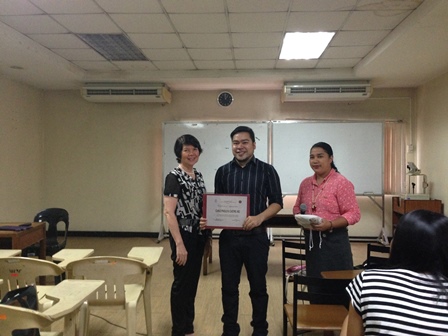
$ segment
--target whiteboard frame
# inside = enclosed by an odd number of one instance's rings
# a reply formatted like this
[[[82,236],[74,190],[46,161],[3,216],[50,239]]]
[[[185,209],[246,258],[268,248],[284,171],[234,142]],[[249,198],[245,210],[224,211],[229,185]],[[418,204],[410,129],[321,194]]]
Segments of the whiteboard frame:
[[[254,154],[256,158],[269,163],[270,135],[269,130],[271,126],[269,121],[250,122],[238,121],[219,122],[217,121],[199,121],[171,122],[163,122],[163,182],[167,175],[171,170],[179,165],[176,160],[174,152],[174,145],[177,138],[184,134],[190,134],[196,137],[200,143],[203,151],[195,168],[203,174],[206,190],[210,193],[214,192],[214,179],[217,169],[221,166],[231,161],[233,158],[230,134],[237,126],[247,126],[253,129],[255,136],[256,148]]]
[[[290,120],[286,121],[272,121],[272,163],[279,174],[282,185],[282,194],[287,195],[297,194],[300,183],[305,178],[314,174],[309,165],[309,151],[313,144],[321,141],[329,143],[332,147],[334,152],[334,161],[339,171],[354,184],[356,195],[373,196],[382,196],[384,192],[384,121],[351,121],[329,120]],[[278,152],[282,159],[287,158],[287,162],[280,161]],[[279,133],[283,138],[279,140]],[[347,147],[347,150],[340,150]]]
[[[214,188],[214,176],[217,170],[220,166],[234,158],[231,149],[230,132],[237,126],[248,126],[254,129],[256,138],[257,148],[255,152],[256,157],[275,166],[274,143],[274,129],[276,124],[285,123],[311,123],[315,124],[324,123],[361,123],[365,124],[372,123],[378,123],[382,125],[381,138],[381,158],[380,162],[381,172],[381,193],[366,193],[356,194],[359,196],[367,196],[379,207],[383,215],[383,228],[385,223],[384,202],[384,121],[365,121],[317,120],[272,120],[270,121],[205,121],[168,121],[163,123],[163,136],[162,179],[164,180],[169,171],[178,165],[175,159],[173,148],[176,137],[170,138],[171,145],[167,146],[166,129],[175,125],[183,125],[183,127],[194,124],[199,125],[215,124],[216,125],[226,125],[230,127],[226,129],[225,135],[226,139],[223,143],[226,152],[218,154],[225,154],[226,158],[219,155],[220,161],[216,166],[212,175],[213,182],[210,182],[210,177],[208,177],[208,193]],[[158,240],[161,241],[165,235],[164,217],[162,212],[162,220]],[[307,155],[303,157],[303,164],[309,168],[308,176],[312,175],[312,171],[309,167],[308,161],[310,145]],[[292,193],[288,193],[282,188],[283,195],[296,195],[300,181],[296,185],[297,190]],[[338,152],[334,149],[335,162],[339,169]],[[382,196],[382,205],[378,204],[373,196]],[[266,128],[265,134],[260,133],[259,124]],[[172,159],[171,163],[165,162],[165,156],[169,155]],[[202,154],[198,165],[198,170],[202,172],[199,165],[200,160],[205,161]],[[189,131],[178,135],[189,133],[196,136],[193,131]],[[280,180],[282,180],[278,167],[275,167],[280,176]],[[288,146],[285,150],[291,151],[291,146]],[[199,137],[198,139],[204,148],[203,143]],[[291,156],[291,152],[288,152],[287,156]],[[163,207],[163,196],[162,198],[162,209]],[[263,139],[267,140],[263,144]],[[340,172],[344,175],[344,170]],[[322,139],[318,141],[326,141]],[[192,130],[192,128],[187,129]]]

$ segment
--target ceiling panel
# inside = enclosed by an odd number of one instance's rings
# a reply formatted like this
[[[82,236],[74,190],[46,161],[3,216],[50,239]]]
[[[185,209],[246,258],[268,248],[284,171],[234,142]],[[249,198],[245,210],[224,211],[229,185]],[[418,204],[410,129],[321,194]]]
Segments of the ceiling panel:
[[[90,0],[78,0],[74,1],[70,0],[32,0],[32,3],[37,6],[45,12],[49,14],[73,14],[102,13],[103,11],[96,3]]]
[[[180,37],[184,44],[188,48],[231,48],[231,42],[229,34],[223,33],[207,34],[209,33],[201,34],[185,34],[181,33]]]
[[[23,34],[32,34],[39,33],[44,34],[53,33],[57,33],[61,34],[69,31],[55,21],[52,17],[44,15],[18,15],[4,16],[0,16],[0,21],[6,24],[12,28]]]
[[[152,14],[159,13],[163,13],[162,6],[161,8],[158,1],[136,0],[96,0],[96,2],[102,9],[108,13],[140,13],[138,14],[145,13]]]
[[[336,12],[295,12],[291,13],[288,22],[286,29],[288,32],[299,31],[309,32],[320,31],[337,31],[343,28],[343,25],[350,13],[349,11],[340,11]]]
[[[415,87],[439,74],[448,71],[448,0],[262,0],[161,0],[157,1],[137,0],[0,0],[0,74],[36,87],[46,89],[77,89],[87,81],[144,81],[149,79],[168,83],[173,90],[208,90],[224,85],[228,89],[281,89],[282,82],[297,79],[315,80],[356,79],[371,80],[373,87]],[[335,35],[320,58],[311,60],[278,60],[285,32],[296,31],[334,31]],[[127,38],[147,57],[148,61],[113,61],[106,59],[79,38],[79,34],[120,34]]]
[[[174,31],[172,27],[170,22],[166,16],[162,14],[112,14],[110,16],[119,27],[129,34],[134,33],[173,33]]]
[[[169,16],[173,23],[179,33],[219,33],[228,32],[226,16],[223,14],[172,14]]]

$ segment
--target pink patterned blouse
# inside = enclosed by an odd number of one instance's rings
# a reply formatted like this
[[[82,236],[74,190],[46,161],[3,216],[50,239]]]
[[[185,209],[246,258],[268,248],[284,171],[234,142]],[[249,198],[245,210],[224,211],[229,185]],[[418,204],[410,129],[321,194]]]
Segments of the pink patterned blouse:
[[[356,198],[353,185],[349,180],[339,173],[332,169],[330,173],[318,187],[315,175],[305,178],[300,185],[297,198],[293,210],[294,215],[300,213],[300,206],[303,202],[307,207],[306,214],[313,214],[329,220],[334,220],[341,216],[345,218],[350,226],[359,221],[361,216],[359,207]]]

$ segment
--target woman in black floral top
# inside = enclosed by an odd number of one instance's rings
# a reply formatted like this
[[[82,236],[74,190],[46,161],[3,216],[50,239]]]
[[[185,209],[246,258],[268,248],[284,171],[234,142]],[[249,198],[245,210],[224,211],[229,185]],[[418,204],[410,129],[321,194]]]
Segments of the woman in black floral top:
[[[164,213],[168,224],[170,244],[172,252],[173,270],[174,279],[171,290],[172,336],[181,336],[194,335],[194,328],[193,324],[195,313],[194,303],[197,290],[206,238],[206,232],[202,231],[199,224],[202,213],[203,195],[206,191],[202,174],[195,169],[194,165],[198,162],[202,149],[198,140],[192,135],[186,134],[179,137],[175,143],[174,150],[179,166],[175,168],[166,176],[164,192]]]

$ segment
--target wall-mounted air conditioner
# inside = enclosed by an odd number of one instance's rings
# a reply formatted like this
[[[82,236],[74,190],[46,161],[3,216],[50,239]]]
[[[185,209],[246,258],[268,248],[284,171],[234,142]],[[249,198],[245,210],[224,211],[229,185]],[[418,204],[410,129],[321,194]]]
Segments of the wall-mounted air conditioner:
[[[281,101],[286,102],[312,101],[345,100],[357,100],[369,98],[372,92],[372,87],[368,81],[330,81],[328,82],[297,82],[285,83],[282,94]]]
[[[81,94],[83,98],[90,102],[113,103],[171,103],[171,93],[167,87],[163,84],[155,83],[88,83],[83,86],[81,90]]]

